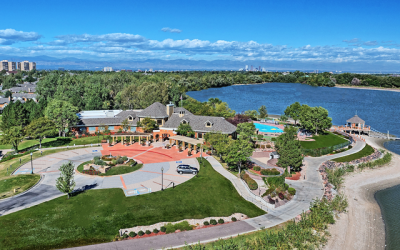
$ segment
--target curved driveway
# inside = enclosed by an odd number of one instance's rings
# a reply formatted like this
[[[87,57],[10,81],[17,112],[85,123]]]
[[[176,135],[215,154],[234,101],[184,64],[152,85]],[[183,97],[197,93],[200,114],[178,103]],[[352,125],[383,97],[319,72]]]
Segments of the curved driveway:
[[[59,167],[63,164],[71,161],[76,167],[82,163],[93,159],[94,156],[101,156],[101,147],[94,147],[92,148],[78,149],[56,153],[35,159],[33,162],[34,173],[41,174],[41,179],[39,183],[31,189],[23,193],[0,201],[0,216],[15,212],[59,197],[65,195],[55,187],[57,178],[60,176]],[[104,177],[84,175],[76,171],[75,178],[76,185],[75,189],[79,190],[117,188],[121,188],[127,196],[134,194],[134,189],[149,190],[153,192],[161,190],[161,168],[164,168],[163,177],[164,188],[172,187],[171,182],[177,185],[186,181],[193,177],[193,175],[178,175],[175,170],[176,162],[159,163],[145,164],[141,169],[131,173],[120,175]],[[24,174],[32,172],[30,162],[20,167],[14,174]],[[197,159],[183,159],[182,162],[193,165],[198,166]]]

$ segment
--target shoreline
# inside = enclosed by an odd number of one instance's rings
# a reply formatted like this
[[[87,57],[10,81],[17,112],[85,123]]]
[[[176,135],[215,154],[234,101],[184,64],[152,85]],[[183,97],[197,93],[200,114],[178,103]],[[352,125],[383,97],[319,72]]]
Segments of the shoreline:
[[[389,91],[396,92],[400,92],[400,89],[398,88],[386,88],[376,87],[360,86],[356,86],[340,85],[336,85],[335,88],[340,88],[357,89],[372,90]]]
[[[360,173],[352,173],[344,178],[343,187],[341,191],[347,197],[349,205],[346,213],[340,214],[340,219],[337,220],[335,224],[329,226],[328,230],[331,235],[324,249],[385,249],[385,225],[382,217],[382,213],[379,205],[374,195],[377,191],[400,185],[400,156],[392,152],[393,156],[392,161],[386,166],[378,168],[365,170]],[[367,137],[364,137],[367,143],[374,147],[384,149],[383,143],[387,140]]]

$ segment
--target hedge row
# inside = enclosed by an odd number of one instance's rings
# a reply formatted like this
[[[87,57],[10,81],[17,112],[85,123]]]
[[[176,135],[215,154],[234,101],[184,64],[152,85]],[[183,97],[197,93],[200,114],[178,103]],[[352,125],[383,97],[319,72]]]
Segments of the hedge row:
[[[241,178],[246,182],[248,186],[251,190],[255,190],[258,189],[258,185],[256,181],[251,178],[248,174],[243,171],[241,174]]]

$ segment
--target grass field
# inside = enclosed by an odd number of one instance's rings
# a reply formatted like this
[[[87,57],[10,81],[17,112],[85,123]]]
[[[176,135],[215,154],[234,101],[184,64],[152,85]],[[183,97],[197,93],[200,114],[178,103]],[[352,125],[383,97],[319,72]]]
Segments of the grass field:
[[[306,149],[312,149],[323,148],[337,145],[343,143],[347,142],[347,140],[342,137],[329,132],[324,133],[326,134],[321,134],[317,136],[315,135],[311,138],[315,140],[316,141],[300,141],[302,147]]]
[[[130,166],[119,166],[113,167],[108,171],[104,174],[99,174],[99,176],[106,176],[119,175],[128,173],[133,172],[142,168],[143,164],[136,164],[136,165],[132,167]],[[78,171],[81,172],[83,171],[83,166],[89,163],[91,161],[87,161],[79,165],[77,168]]]
[[[89,137],[85,137],[72,140],[68,145],[73,146],[74,144],[77,145],[84,145],[97,144],[98,142],[101,143],[102,137],[101,135],[99,138],[96,136],[91,136]]]
[[[341,157],[339,158],[333,159],[333,161],[338,162],[348,162],[359,159],[366,156],[370,155],[375,152],[374,151],[374,150],[370,145],[366,144],[366,146],[360,151],[356,153],[346,156]]]
[[[192,218],[198,219],[213,216],[228,216],[236,212],[244,213],[250,217],[258,216],[266,213],[253,204],[243,199],[236,191],[231,182],[215,171],[207,161],[203,160],[199,174],[193,178],[173,189],[132,197],[126,197],[121,189],[90,190],[73,197],[67,201],[66,196],[20,211],[0,217],[0,245],[7,249],[46,249],[63,248],[111,241],[120,229],[142,225],[149,225],[159,222],[172,222]]]
[[[36,146],[34,145],[39,145],[39,140],[32,139],[34,140],[26,140],[22,142],[18,145],[18,149],[21,150],[23,150],[29,147]],[[12,147],[11,145],[7,144],[5,145],[0,145],[0,150],[3,149],[11,149]],[[42,144],[48,142],[57,140],[54,138],[47,138],[42,140]]]
[[[24,191],[28,189],[34,185],[39,181],[40,177],[40,175],[35,175],[27,174],[25,175],[20,175],[13,177],[4,178],[0,180],[0,199],[2,199],[15,195]],[[14,193],[14,189],[16,189],[16,193]]]

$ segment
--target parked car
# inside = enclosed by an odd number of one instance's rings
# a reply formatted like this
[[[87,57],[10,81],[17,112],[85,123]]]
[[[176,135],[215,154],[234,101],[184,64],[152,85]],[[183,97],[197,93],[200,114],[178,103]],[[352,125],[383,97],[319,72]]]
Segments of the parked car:
[[[194,174],[194,175],[198,173],[198,169],[194,167],[192,167],[189,165],[182,164],[177,167],[177,172],[180,174],[186,173],[190,173]]]

